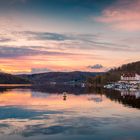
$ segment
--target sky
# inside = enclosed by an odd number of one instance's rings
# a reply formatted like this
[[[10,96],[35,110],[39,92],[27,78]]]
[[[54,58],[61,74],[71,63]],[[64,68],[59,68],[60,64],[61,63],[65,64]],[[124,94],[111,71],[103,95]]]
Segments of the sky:
[[[90,71],[95,72],[106,71],[112,68],[117,67],[130,62],[140,61],[140,0],[68,0],[0,0],[0,71],[2,71],[14,74],[29,73],[35,73],[55,71]]]

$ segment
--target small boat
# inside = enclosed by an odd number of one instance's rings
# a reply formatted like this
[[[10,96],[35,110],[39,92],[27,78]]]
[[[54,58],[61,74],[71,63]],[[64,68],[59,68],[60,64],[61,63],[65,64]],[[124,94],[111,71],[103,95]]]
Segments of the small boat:
[[[63,92],[63,100],[66,100],[67,96],[67,92]]]

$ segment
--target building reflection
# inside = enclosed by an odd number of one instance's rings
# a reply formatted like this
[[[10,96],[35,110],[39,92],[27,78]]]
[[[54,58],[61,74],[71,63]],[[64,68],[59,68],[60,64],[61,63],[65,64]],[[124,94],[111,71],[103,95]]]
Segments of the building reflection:
[[[121,96],[124,98],[134,98],[139,99],[140,97],[140,90],[131,91],[129,90],[122,90],[121,92]]]

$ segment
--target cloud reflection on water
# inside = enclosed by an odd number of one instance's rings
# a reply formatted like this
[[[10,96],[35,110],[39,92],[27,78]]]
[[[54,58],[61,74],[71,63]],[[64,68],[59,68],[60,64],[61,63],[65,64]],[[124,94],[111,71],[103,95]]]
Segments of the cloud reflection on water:
[[[101,136],[107,137],[110,136],[110,138],[116,135],[118,136],[119,134],[123,136],[124,134],[128,135],[132,130],[135,135],[137,140],[137,136],[139,136],[138,131],[140,128],[139,123],[140,123],[139,119],[140,115],[139,110],[123,106],[123,105],[106,98],[106,96],[98,94],[85,94],[81,95],[67,94],[67,100],[63,101],[63,94],[53,94],[45,93],[37,91],[33,91],[29,89],[14,89],[12,90],[8,90],[0,94],[0,137],[10,136],[7,138],[10,139],[14,136],[18,137],[19,136],[23,137],[21,139],[31,138],[31,140],[39,136],[40,138],[53,137],[58,136],[58,140],[60,138],[64,139],[65,136],[71,137],[72,136],[80,137],[79,139],[86,136],[90,139],[94,138],[96,139],[100,137],[100,139],[105,139]]]

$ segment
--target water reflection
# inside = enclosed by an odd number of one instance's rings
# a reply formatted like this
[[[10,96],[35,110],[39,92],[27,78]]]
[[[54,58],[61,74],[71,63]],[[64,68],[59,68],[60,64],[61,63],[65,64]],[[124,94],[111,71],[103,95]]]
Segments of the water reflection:
[[[139,123],[140,125],[140,98],[134,93],[126,93],[126,91],[107,91],[103,89],[98,89],[74,87],[55,87],[44,87],[30,87],[20,88],[22,87],[3,88],[0,94],[0,138],[7,140],[23,140],[28,139],[30,140],[39,139],[43,140],[48,139],[73,139],[78,140],[87,139],[104,140],[108,139],[113,140],[127,140],[131,139],[138,140],[140,136],[139,132],[140,128]],[[129,94],[136,97],[128,98]]]
[[[124,98],[130,98],[139,99],[140,97],[140,90],[136,90],[132,91],[128,90],[122,90],[121,92],[121,96]]]
[[[96,96],[98,95],[91,97],[87,100],[92,101],[99,103],[98,102],[100,103],[101,102],[103,101],[103,96],[102,95],[100,96],[101,95]]]
[[[126,90],[118,91],[107,90],[107,91],[105,90],[104,94],[105,94],[107,98],[111,99],[112,101],[116,101],[126,106],[127,106],[140,109],[140,100],[139,96],[140,94],[139,90],[135,91],[130,91]]]

